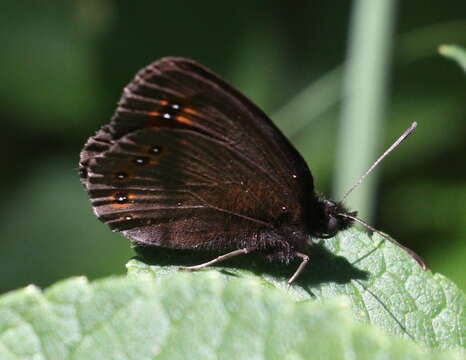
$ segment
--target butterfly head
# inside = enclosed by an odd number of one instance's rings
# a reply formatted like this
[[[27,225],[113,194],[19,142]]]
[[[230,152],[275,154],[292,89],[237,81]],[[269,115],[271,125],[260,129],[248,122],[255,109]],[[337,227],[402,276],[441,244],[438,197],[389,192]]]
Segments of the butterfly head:
[[[348,211],[343,205],[342,203],[329,200],[325,199],[321,199],[319,202],[322,207],[321,225],[319,231],[312,235],[321,238],[330,238],[334,236],[339,232],[343,230],[347,229],[353,225],[354,220],[349,217],[346,217],[345,214],[355,217],[358,213],[356,211],[352,212]]]

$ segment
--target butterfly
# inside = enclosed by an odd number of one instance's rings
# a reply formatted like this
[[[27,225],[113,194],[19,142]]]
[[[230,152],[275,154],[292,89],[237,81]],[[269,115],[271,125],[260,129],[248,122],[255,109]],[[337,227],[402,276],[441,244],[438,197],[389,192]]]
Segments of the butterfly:
[[[269,259],[287,263],[296,258],[302,261],[289,281],[290,285],[309,262],[308,238],[328,238],[353,225],[356,212],[350,212],[340,203],[323,198],[316,193],[311,172],[300,154],[266,115],[247,98],[209,69],[190,59],[175,57],[165,57],[138,71],[134,79],[125,87],[112,120],[87,141],[80,155],[79,165],[81,180],[90,197],[95,214],[114,231],[120,232],[136,245],[164,247],[172,249],[208,249],[219,253],[218,257],[206,263],[186,268],[196,270],[237,255],[253,252],[260,252]]]

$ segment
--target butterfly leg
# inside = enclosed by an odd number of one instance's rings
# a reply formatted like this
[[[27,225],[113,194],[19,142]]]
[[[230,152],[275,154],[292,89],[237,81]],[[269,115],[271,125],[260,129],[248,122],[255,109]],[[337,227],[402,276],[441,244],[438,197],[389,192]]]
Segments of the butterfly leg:
[[[302,261],[292,276],[288,281],[288,289],[290,286],[302,272],[309,261],[309,256],[305,254],[299,252],[295,252],[294,255],[302,259]]]
[[[220,256],[212,260],[195,266],[183,267],[179,268],[182,270],[196,270],[204,268],[211,265],[228,259],[235,256],[243,254],[247,254],[257,249],[257,247],[247,247],[249,248],[244,248],[236,250],[233,251]]]

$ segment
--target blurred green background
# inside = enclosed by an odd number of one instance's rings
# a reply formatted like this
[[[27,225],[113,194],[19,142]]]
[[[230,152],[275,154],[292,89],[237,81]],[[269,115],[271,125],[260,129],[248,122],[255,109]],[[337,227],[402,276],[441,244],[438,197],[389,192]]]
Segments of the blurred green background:
[[[377,143],[364,153],[372,159],[413,121],[420,123],[417,132],[381,165],[366,186],[375,188],[362,213],[376,227],[390,234],[424,257],[432,270],[448,275],[465,290],[466,220],[466,187],[465,146],[466,124],[466,76],[457,64],[438,55],[437,47],[444,43],[466,44],[466,2],[462,0],[444,2],[392,1],[384,41],[374,41],[382,50],[364,52],[364,46],[358,48],[349,38],[359,33],[372,34],[372,13],[357,12],[354,1],[295,1],[286,6],[284,1],[266,0],[225,2],[213,1],[161,1],[61,0],[34,2],[3,0],[0,27],[0,110],[4,137],[0,144],[3,166],[0,226],[0,293],[31,283],[44,286],[68,276],[83,275],[93,278],[125,272],[125,263],[133,253],[128,243],[121,235],[113,233],[94,216],[76,171],[79,153],[86,139],[110,119],[123,87],[138,69],[163,56],[172,55],[192,57],[219,73],[264,109],[292,139],[311,167],[318,190],[326,194],[341,193],[341,189],[332,190],[335,179],[346,175],[337,172],[342,160],[337,156],[344,141],[355,149],[366,139],[375,139]],[[342,94],[349,85],[381,84],[378,127],[356,137],[341,131],[349,105],[342,101]],[[372,78],[369,69],[365,80],[349,75],[351,61],[373,61],[382,58],[381,81]],[[364,183],[355,193],[364,190]]]

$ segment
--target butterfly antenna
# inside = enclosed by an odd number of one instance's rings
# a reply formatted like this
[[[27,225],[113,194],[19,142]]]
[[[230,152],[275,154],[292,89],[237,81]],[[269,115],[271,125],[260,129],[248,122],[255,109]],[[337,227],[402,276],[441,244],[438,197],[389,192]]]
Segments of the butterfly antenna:
[[[360,185],[367,175],[369,175],[385,157],[412,133],[417,127],[417,123],[413,122],[409,128],[383,153],[359,179],[344,195],[341,202],[344,202],[353,190]]]
[[[421,257],[412,250],[406,247],[387,235],[380,231],[376,229],[364,221],[354,216],[344,213],[337,214],[343,217],[349,218],[361,224],[373,232],[377,233],[378,234],[386,240],[387,240],[396,245],[404,250],[415,259],[422,268],[423,270],[427,270],[427,266],[426,264]]]

